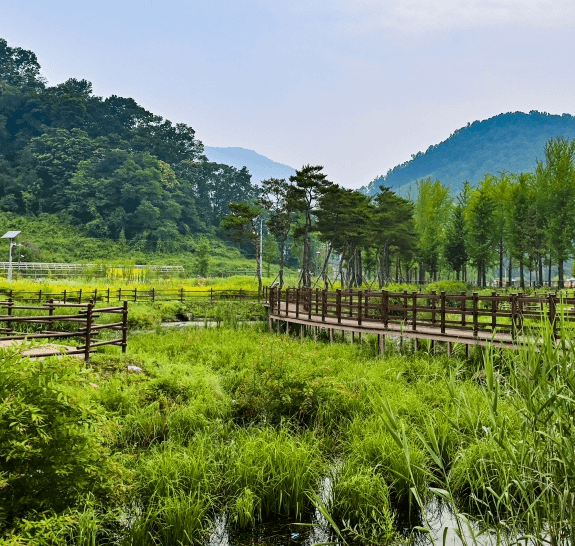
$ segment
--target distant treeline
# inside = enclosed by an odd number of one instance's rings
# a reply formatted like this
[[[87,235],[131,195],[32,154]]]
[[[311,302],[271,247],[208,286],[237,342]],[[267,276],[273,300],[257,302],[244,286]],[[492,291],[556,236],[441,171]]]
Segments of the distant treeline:
[[[217,234],[221,217],[232,200],[252,201],[257,195],[257,188],[252,184],[247,170],[209,162],[203,154],[203,145],[191,127],[181,123],[175,124],[142,108],[132,99],[113,95],[105,99],[93,95],[91,82],[73,79],[51,87],[40,74],[40,66],[34,53],[20,48],[12,48],[0,38],[0,210],[21,215],[57,214],[60,219],[82,227],[87,236],[125,241],[139,248],[177,251],[186,247],[186,235],[200,233]]]
[[[465,182],[462,191],[455,197],[448,186],[430,178],[419,180],[417,198],[413,201],[399,196],[388,187],[380,186],[380,192],[371,198],[361,192],[342,188],[326,180],[320,166],[304,166],[288,181],[271,179],[263,182],[261,204],[269,210],[268,227],[281,243],[290,235],[302,241],[301,284],[310,287],[314,268],[312,233],[326,244],[321,272],[327,285],[327,269],[332,252],[339,255],[339,276],[343,284],[352,287],[362,285],[366,271],[369,277],[376,273],[381,286],[393,280],[436,280],[439,274],[452,275],[458,280],[475,279],[481,286],[486,284],[488,271],[498,264],[500,285],[511,278],[514,267],[520,270],[520,284],[524,287],[526,272],[534,274],[537,285],[551,280],[551,265],[558,265],[559,287],[563,287],[565,262],[575,253],[575,142],[560,137],[547,141],[543,150],[544,161],[537,161],[533,173],[486,175],[475,187]],[[225,228],[239,239],[256,240],[257,230],[252,221],[259,210],[231,204],[232,213],[225,221]],[[477,273],[467,276],[470,266]]]

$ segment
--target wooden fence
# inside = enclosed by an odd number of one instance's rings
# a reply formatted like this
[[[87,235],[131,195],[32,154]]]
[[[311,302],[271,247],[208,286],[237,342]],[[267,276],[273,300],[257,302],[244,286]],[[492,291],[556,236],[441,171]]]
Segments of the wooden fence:
[[[149,289],[127,288],[121,288],[115,289],[111,288],[87,290],[64,290],[60,292],[3,290],[0,294],[19,301],[34,302],[40,302],[52,300],[64,303],[79,303],[90,301],[112,303],[116,301],[146,302],[167,301],[179,301],[183,303],[196,301],[245,300],[266,301],[268,297],[268,287],[263,287],[262,292],[246,290],[216,290],[212,288],[201,290],[193,290],[182,288],[160,289],[153,288]]]
[[[483,337],[486,342],[495,331],[502,343],[514,344],[520,331],[533,319],[534,326],[543,317],[549,321],[554,337],[558,338],[558,317],[566,321],[575,321],[575,310],[568,307],[575,305],[575,297],[558,297],[555,293],[544,296],[527,296],[523,294],[501,295],[495,292],[490,295],[468,294],[464,292],[458,294],[406,292],[368,291],[293,289],[281,290],[273,286],[269,292],[268,307],[273,318],[295,322],[321,324],[326,323],[324,327],[346,326],[342,329],[361,331],[367,327],[377,330],[391,330],[400,331],[409,337],[419,337],[417,332],[426,334],[420,337],[434,340]]]
[[[83,354],[85,361],[89,360],[90,355],[98,346],[111,345],[120,346],[125,354],[127,345],[128,315],[128,302],[124,301],[122,305],[118,306],[97,308],[92,300],[85,304],[49,301],[40,306],[18,305],[11,298],[6,301],[0,301],[0,307],[5,313],[0,316],[0,341],[49,339],[54,341],[69,338],[81,338],[82,344],[73,349],[68,349],[65,354]],[[104,330],[109,330],[121,332],[120,337],[109,340],[99,341],[94,341]],[[104,314],[121,314],[120,320],[110,323],[98,324],[97,319]],[[55,323],[70,323],[77,325],[77,329],[70,331],[59,331],[53,329]],[[62,353],[57,347],[43,350],[40,356],[50,356]],[[56,310],[61,308],[77,308],[78,312],[74,314],[56,314]],[[31,332],[21,331],[14,328],[16,323],[25,329],[27,325],[31,325],[36,330],[40,327],[40,331]],[[39,312],[31,316],[18,315],[19,310],[34,311]]]

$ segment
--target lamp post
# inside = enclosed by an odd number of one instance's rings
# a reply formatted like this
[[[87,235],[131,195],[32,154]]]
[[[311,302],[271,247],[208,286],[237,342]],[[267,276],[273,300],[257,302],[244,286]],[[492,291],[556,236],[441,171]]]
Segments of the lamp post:
[[[7,279],[8,281],[12,281],[12,249],[15,245],[14,241],[15,237],[21,233],[21,231],[10,231],[1,237],[3,239],[9,239],[9,261]]]

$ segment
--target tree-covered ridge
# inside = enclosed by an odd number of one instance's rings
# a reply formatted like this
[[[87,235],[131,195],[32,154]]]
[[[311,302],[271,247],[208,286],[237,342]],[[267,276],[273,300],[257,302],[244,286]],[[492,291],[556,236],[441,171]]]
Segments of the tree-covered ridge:
[[[83,226],[87,235],[100,238],[123,239],[147,249],[177,250],[185,247],[186,236],[196,233],[218,234],[221,213],[231,200],[253,200],[258,195],[247,170],[209,162],[203,154],[204,147],[192,128],[182,123],[175,124],[146,110],[131,99],[113,95],[107,98],[94,96],[90,81],[73,79],[52,87],[40,76],[40,64],[33,52],[11,47],[0,38],[0,210],[21,215],[55,214],[74,225]]]
[[[486,120],[474,122],[456,131],[443,142],[431,146],[425,151],[412,155],[412,159],[389,170],[386,175],[378,177],[361,190],[371,196],[378,192],[379,185],[383,184],[397,190],[403,186],[411,185],[412,193],[416,192],[415,181],[427,178],[439,179],[454,192],[460,191],[465,181],[474,184],[483,179],[485,174],[494,174],[502,171],[515,172],[529,172],[535,169],[537,159],[543,159],[544,144],[550,139],[560,136],[569,139],[575,138],[575,117],[569,114],[553,115],[532,110],[529,114],[518,112],[501,114]]]

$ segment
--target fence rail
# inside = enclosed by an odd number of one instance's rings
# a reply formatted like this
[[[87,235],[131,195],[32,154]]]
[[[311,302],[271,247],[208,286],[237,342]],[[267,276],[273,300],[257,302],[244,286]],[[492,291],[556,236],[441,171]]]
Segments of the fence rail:
[[[51,299],[58,302],[67,303],[81,303],[90,299],[96,302],[104,302],[108,303],[125,300],[135,302],[179,301],[183,303],[194,301],[212,301],[229,300],[236,301],[247,300],[266,301],[268,297],[268,287],[263,287],[263,291],[251,290],[216,290],[212,288],[204,290],[193,290],[182,288],[160,289],[153,288],[149,289],[140,289],[136,288],[101,289],[85,290],[64,290],[60,292],[5,290],[0,290],[0,294],[20,301],[35,302],[40,303]]]
[[[0,342],[22,340],[81,338],[84,343],[72,349],[68,349],[66,353],[72,355],[81,354],[87,362],[94,348],[105,345],[113,345],[120,346],[125,354],[127,346],[128,314],[128,301],[124,301],[122,305],[98,309],[92,299],[85,304],[64,303],[51,300],[39,306],[25,305],[17,305],[13,298],[0,302],[0,320]],[[121,336],[110,340],[94,341],[103,330],[119,331]],[[121,314],[121,320],[115,322],[98,324],[96,320],[103,314]],[[54,324],[60,322],[77,324],[77,328],[72,331],[63,331],[53,330]],[[43,349],[37,356],[52,356],[62,353],[57,347],[52,349]],[[60,308],[78,308],[77,314],[54,314]],[[39,311],[33,315],[18,315],[18,311]],[[25,330],[28,325],[32,325],[35,331],[29,332]],[[13,327],[17,324],[21,328],[17,330]]]
[[[360,291],[341,290],[331,291],[302,288],[281,290],[273,286],[269,292],[269,306],[271,318],[301,323],[309,322],[327,328],[354,329],[361,331],[367,327],[384,332],[390,330],[412,337],[420,337],[437,340],[447,339],[465,342],[465,336],[475,342],[479,340],[488,341],[496,333],[498,342],[513,344],[517,343],[519,333],[530,318],[537,321],[544,317],[549,321],[555,340],[558,336],[559,312],[563,321],[575,321],[575,309],[567,307],[575,304],[575,297],[558,297],[555,293],[544,296],[529,296],[522,294],[501,295],[494,291],[490,295],[468,294],[464,292],[453,294],[431,292],[427,294],[416,292]]]

